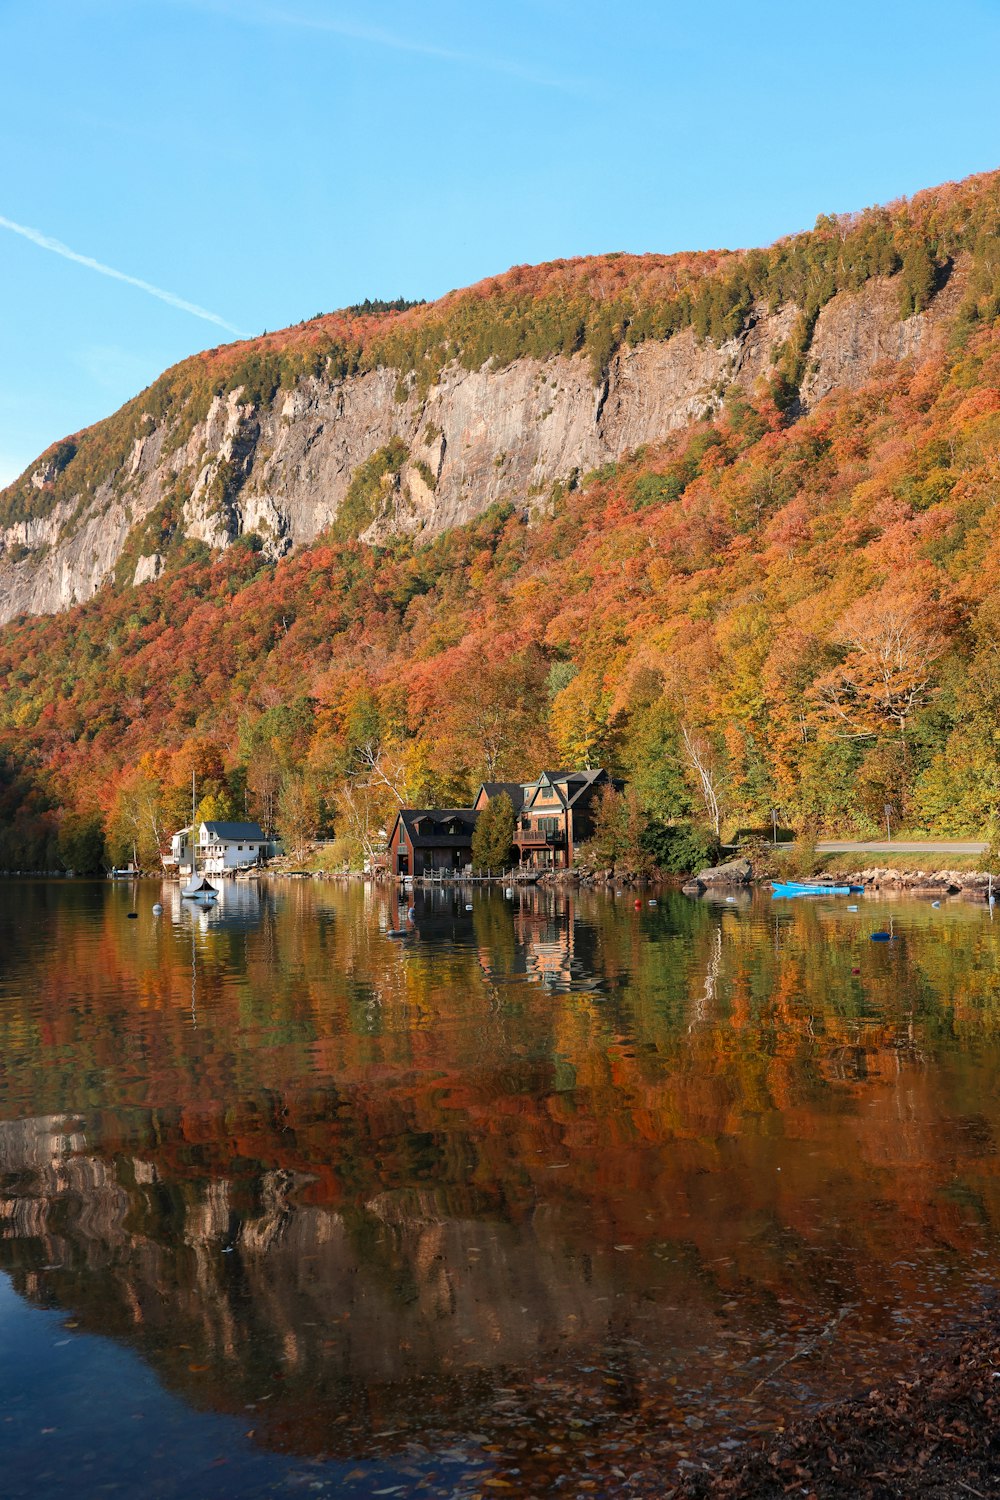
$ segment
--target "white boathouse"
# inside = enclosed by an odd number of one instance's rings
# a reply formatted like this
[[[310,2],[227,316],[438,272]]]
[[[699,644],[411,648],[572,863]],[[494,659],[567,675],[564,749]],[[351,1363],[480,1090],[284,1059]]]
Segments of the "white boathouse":
[[[255,822],[202,821],[196,828],[197,867],[202,874],[213,875],[232,873],[254,867],[273,852],[272,842],[266,838],[259,824]],[[191,830],[190,825],[172,835],[170,855],[163,855],[163,864],[170,869],[176,869],[182,877],[193,872]]]

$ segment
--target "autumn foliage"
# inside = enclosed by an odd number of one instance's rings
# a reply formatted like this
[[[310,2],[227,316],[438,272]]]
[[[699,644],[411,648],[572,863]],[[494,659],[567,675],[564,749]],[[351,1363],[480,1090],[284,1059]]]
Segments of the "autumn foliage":
[[[187,362],[142,397],[187,420],[204,397],[237,381],[266,388],[297,379],[312,361],[393,361],[405,382],[429,379],[447,357],[471,363],[589,347],[598,365],[617,341],[664,335],[686,322],[705,337],[725,337],[742,299],[801,297],[804,312],[869,274],[892,274],[905,312],[919,307],[961,254],[965,289],[948,348],[920,366],[899,365],[858,390],[838,390],[805,416],[790,402],[796,352],[750,397],[733,391],[719,416],[560,486],[530,513],[511,503],[430,541],[367,547],[338,533],[274,564],[244,539],[220,555],[182,555],[158,582],[112,588],[61,617],[17,621],[0,632],[0,868],[88,867],[103,840],[108,855],[154,863],[165,836],[185,819],[192,767],[208,812],[258,818],[300,846],[322,831],[350,864],[373,852],[398,806],[463,803],[482,779],[523,779],[546,767],[602,764],[628,781],[644,816],[661,829],[694,821],[715,832],[769,824],[774,806],[790,826],[874,834],[888,802],[911,829],[942,835],[981,835],[1000,805],[1000,669],[996,478],[1000,423],[1000,251],[985,227],[1000,200],[1000,178],[992,175],[850,219],[821,220],[814,232],[760,252],[694,257],[610,257],[515,271],[429,306],[329,319]],[[52,488],[96,477],[133,418],[127,409],[54,455]],[[28,500],[18,485],[3,497],[11,515]]]

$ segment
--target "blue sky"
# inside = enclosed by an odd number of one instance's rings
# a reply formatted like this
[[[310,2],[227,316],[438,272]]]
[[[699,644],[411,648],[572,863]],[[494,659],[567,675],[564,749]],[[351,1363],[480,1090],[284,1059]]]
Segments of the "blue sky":
[[[812,224],[819,212],[855,209],[1000,165],[999,4],[954,0],[945,13],[928,3],[795,5],[771,3],[593,3],[589,0],[423,0],[423,4],[329,0],[0,0],[0,483],[13,477],[50,442],[108,413],[180,358],[231,336],[182,301],[247,334],[276,328],[368,296],[433,296],[514,264],[607,250],[659,251],[759,244]],[[174,302],[45,248],[7,225],[17,225],[179,300]]]

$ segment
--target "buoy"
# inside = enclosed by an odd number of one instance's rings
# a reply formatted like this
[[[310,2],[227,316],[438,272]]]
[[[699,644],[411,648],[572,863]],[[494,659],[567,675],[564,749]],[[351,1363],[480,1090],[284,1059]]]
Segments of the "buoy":
[[[734,905],[736,900],[735,896],[730,895],[726,897],[726,902]]]
[[[410,906],[407,910],[407,918],[411,921],[415,918],[415,906]]]
[[[153,915],[161,915],[163,912],[163,908],[162,904],[158,903],[154,903],[152,909]]]
[[[127,914],[129,920],[138,920],[138,913],[133,911]]]
[[[891,941],[891,934],[884,931],[878,931],[871,934],[871,940],[874,942],[886,942]]]
[[[472,903],[466,903],[465,909],[467,913],[473,911],[473,907]]]
[[[654,899],[650,899],[647,904],[651,907],[656,907],[658,902]]]
[[[933,901],[931,904],[933,908],[940,908],[940,901]]]
[[[642,908],[642,903],[640,899],[635,899],[634,904],[634,908],[638,910]]]
[[[860,975],[861,971],[860,968],[852,968],[852,975]]]
[[[402,938],[406,936],[405,930],[399,929],[389,929],[387,932],[387,937],[395,939]]]
[[[848,911],[856,912],[858,910],[858,906],[856,904],[852,904],[847,907]]]
[[[512,899],[513,895],[513,890],[511,887],[507,887],[504,892],[506,899]]]

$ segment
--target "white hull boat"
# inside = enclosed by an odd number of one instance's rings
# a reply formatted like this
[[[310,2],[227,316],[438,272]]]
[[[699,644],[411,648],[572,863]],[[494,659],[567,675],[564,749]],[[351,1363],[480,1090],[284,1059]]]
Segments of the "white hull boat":
[[[207,878],[204,874],[198,872],[196,800],[195,777],[192,771],[192,820],[190,833],[191,847],[191,873],[188,883],[181,889],[181,898],[205,905],[215,902],[218,898],[218,890]]]

